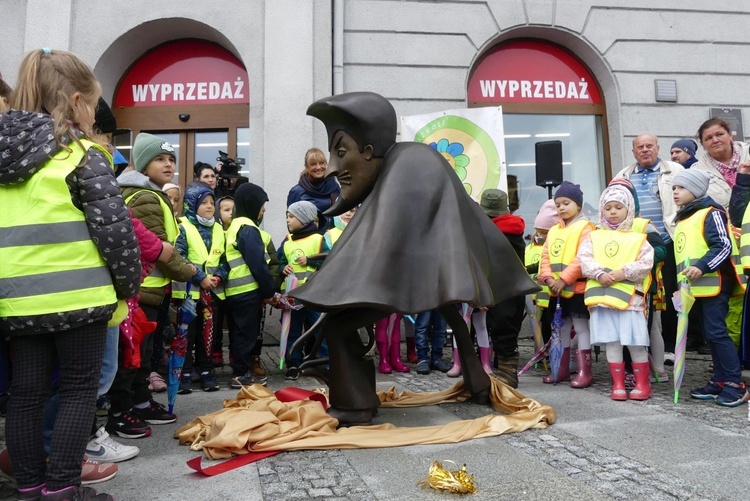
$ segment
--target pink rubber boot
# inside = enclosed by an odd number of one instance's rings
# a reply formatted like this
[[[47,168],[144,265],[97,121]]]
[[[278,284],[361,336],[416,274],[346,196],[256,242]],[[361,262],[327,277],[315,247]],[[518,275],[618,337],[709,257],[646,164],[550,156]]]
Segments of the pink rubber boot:
[[[564,349],[561,358],[560,366],[558,370],[558,382],[564,381],[568,381],[570,378],[570,347]],[[552,372],[546,376],[543,377],[543,383],[548,384],[553,384],[554,382]]]
[[[453,366],[446,374],[447,376],[452,378],[460,376],[462,373],[461,364],[459,354],[457,348],[453,348]]]
[[[376,344],[379,357],[379,364],[378,369],[381,374],[389,374],[393,372],[389,361],[388,342],[386,330],[387,332],[388,317],[380,320],[376,323],[375,336]]]
[[[397,372],[405,373],[410,371],[410,368],[403,363],[401,357],[401,346],[400,342],[401,338],[401,330],[400,326],[401,320],[401,315],[392,315],[389,319],[389,323],[393,321],[393,324],[390,337],[390,362],[391,368]],[[395,317],[395,320],[390,320],[394,317]]]
[[[482,366],[486,373],[493,374],[493,371],[491,361],[492,355],[492,351],[491,347],[479,347],[479,351],[480,361]]]
[[[593,375],[591,370],[592,364],[591,349],[585,350],[578,349],[576,353],[577,362],[579,373],[570,381],[570,386],[574,388],[587,388],[593,384]]]

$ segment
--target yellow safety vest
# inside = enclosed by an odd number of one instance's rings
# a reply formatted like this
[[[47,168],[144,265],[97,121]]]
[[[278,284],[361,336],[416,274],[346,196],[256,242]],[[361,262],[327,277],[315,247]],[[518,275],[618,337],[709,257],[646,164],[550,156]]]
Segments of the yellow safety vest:
[[[750,272],[750,204],[748,204],[743,216],[741,230],[740,244],[741,262],[743,267],[746,272]]]
[[[544,246],[535,244],[532,242],[526,247],[524,255],[524,262],[525,266],[529,266],[540,263],[542,251]],[[546,285],[539,282],[536,278],[536,273],[531,277],[541,286],[542,290],[536,294],[532,294],[532,299],[535,300],[538,306],[546,308],[549,306],[549,301],[550,293],[549,289]]]
[[[204,242],[196,226],[185,218],[178,224],[184,229],[188,248],[187,260],[202,269],[207,276],[211,276],[215,275],[220,263],[221,256],[224,252],[225,243],[224,240],[224,233],[221,227],[218,223],[214,223],[212,230],[212,240],[210,252],[206,247]],[[172,297],[178,299],[184,299],[186,296],[186,282],[182,282],[172,281]],[[211,292],[221,299],[225,299],[224,286],[222,284]],[[200,292],[197,287],[192,287],[190,293],[191,298],[196,300],[200,297]]]
[[[666,311],[666,295],[662,275],[663,263],[658,263],[654,272],[654,276],[656,280],[656,293],[654,294],[652,300],[657,310]],[[642,233],[646,234],[647,227],[651,220],[646,218],[637,217],[633,220],[632,231],[636,233]]]
[[[606,230],[595,230],[589,234],[592,244],[594,260],[603,266],[606,271],[622,269],[624,265],[635,262],[638,257],[641,248],[646,239],[646,235],[642,233]],[[635,283],[628,281],[617,282],[608,287],[604,287],[597,280],[589,279],[586,286],[584,301],[587,306],[607,306],[620,310],[627,310],[636,294],[644,295],[650,284],[650,272],[642,284],[642,291],[637,291]]]
[[[555,280],[559,279],[561,273],[576,257],[579,240],[584,229],[592,224],[583,218],[566,227],[562,227],[558,224],[554,226],[549,230],[546,242],[548,250],[548,256],[553,276]],[[560,295],[564,298],[571,298],[574,294],[575,282],[574,284],[566,285],[562,290]]]
[[[679,221],[675,229],[674,247],[677,270],[678,275],[686,269],[686,259],[692,265],[696,264],[709,250],[704,234],[704,224],[706,216],[715,208],[706,208],[697,211],[687,219]],[[690,287],[692,294],[696,297],[712,297],[718,295],[721,289],[721,275],[718,270],[704,274],[697,280],[691,282]],[[731,235],[731,230],[727,227],[732,246],[732,252],[731,256],[740,289],[744,291],[746,282],[735,238]]]
[[[143,193],[151,193],[158,199],[163,214],[162,219],[163,219],[167,240],[170,244],[174,245],[179,234],[178,226],[173,212],[173,208],[157,193],[152,190],[138,190],[126,198],[125,202],[130,208],[130,202],[137,196]],[[160,288],[170,284],[170,279],[166,277],[157,264],[154,270],[142,281],[142,287],[147,288]]]
[[[14,184],[0,185],[0,198],[3,216],[0,220],[0,313],[3,318],[66,312],[115,304],[117,300],[110,271],[89,233],[84,213],[72,203],[66,178],[80,163],[89,149],[96,148],[109,155],[103,148],[89,141],[81,140],[83,148],[73,141],[69,146],[72,151],[61,150],[49,160],[27,181]]]
[[[309,277],[318,269],[309,265],[302,266],[294,262],[299,256],[308,256],[320,253],[322,248],[323,236],[316,233],[297,240],[292,240],[291,235],[287,235],[287,238],[283,245],[283,251],[289,265],[291,265],[300,285],[306,282]],[[285,290],[285,283],[282,283],[282,290]]]
[[[337,227],[333,227],[327,231],[330,237],[331,245],[332,247],[334,243],[335,244],[340,237],[343,231],[343,230]]]
[[[224,294],[228,297],[259,289],[259,287],[249,268],[245,262],[240,252],[236,247],[237,235],[240,229],[244,226],[248,225],[260,231],[257,226],[250,218],[244,217],[239,217],[233,219],[226,233],[225,246],[226,257],[230,269]]]
[[[270,234],[261,229],[259,229],[265,252],[264,254],[264,258],[267,264],[271,263],[270,262],[270,255],[268,249],[270,243],[272,238]]]

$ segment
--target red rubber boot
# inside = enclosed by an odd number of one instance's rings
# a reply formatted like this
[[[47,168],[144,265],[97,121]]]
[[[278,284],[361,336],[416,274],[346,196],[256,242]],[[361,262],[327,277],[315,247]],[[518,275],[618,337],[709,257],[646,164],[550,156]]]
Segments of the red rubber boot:
[[[635,400],[645,400],[649,398],[651,394],[650,377],[650,367],[648,362],[644,362],[640,363],[632,363],[633,370],[636,381],[636,387],[629,393],[629,398]]]
[[[623,401],[627,400],[628,396],[625,386],[625,366],[624,361],[620,363],[609,363],[609,366],[612,380],[611,399],[619,401]]]
[[[415,338],[406,336],[407,352],[407,361],[410,363],[417,363],[418,359],[415,346]]]
[[[579,371],[577,375],[570,381],[570,386],[574,388],[587,388],[593,384],[593,377],[591,369],[592,365],[591,349],[585,350],[578,349],[576,353],[577,364]]]

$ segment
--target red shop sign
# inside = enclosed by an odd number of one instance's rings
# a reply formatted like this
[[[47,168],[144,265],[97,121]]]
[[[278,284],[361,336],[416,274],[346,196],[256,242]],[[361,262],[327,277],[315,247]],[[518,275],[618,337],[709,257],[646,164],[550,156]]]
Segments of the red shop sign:
[[[165,106],[185,104],[249,104],[249,90],[247,73],[242,63],[233,55],[217,45],[198,41],[179,41],[160,46],[144,55],[132,66],[120,83],[114,101],[114,107],[155,106]]]
[[[468,101],[483,103],[555,103],[600,104],[601,99],[595,80],[586,67],[570,53],[557,46],[538,41],[526,40],[502,45],[487,54],[472,72],[468,86]]]

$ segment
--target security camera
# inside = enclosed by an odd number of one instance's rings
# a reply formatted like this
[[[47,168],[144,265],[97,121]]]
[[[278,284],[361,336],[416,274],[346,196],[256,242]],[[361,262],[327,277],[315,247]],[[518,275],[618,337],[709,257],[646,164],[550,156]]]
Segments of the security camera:
[[[190,114],[179,114],[178,119],[183,122],[188,122],[190,118]]]

